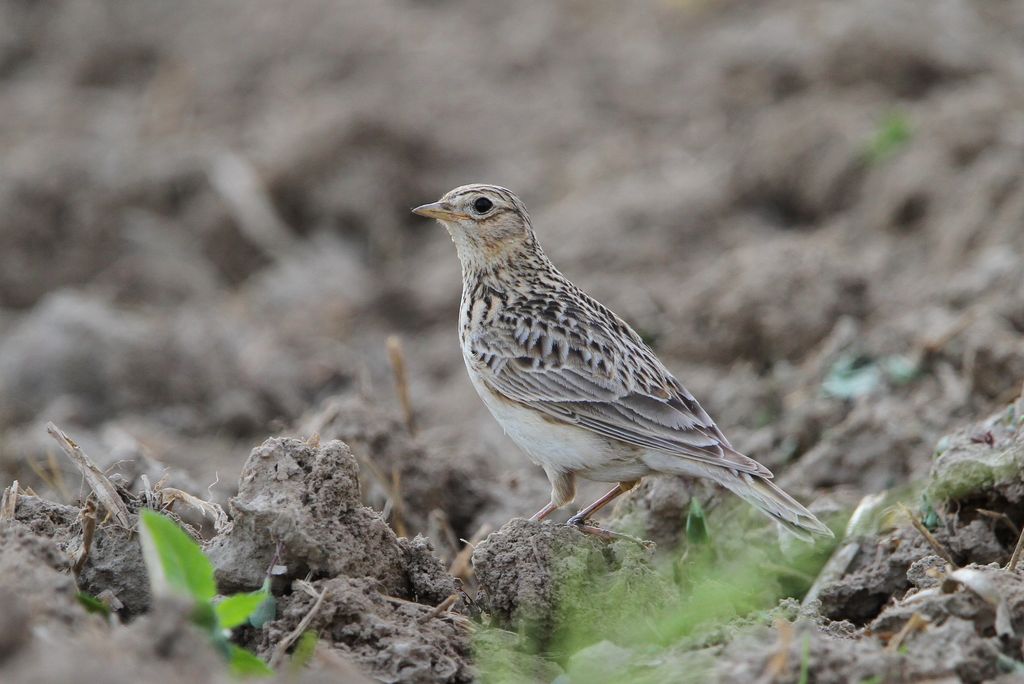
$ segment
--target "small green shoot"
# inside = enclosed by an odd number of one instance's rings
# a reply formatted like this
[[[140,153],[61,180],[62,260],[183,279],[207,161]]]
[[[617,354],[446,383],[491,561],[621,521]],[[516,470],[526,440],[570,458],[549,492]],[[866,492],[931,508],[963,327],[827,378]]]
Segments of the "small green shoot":
[[[710,539],[706,518],[702,506],[696,498],[691,499],[686,521],[686,535],[689,542],[693,544],[706,544]]]
[[[843,355],[831,367],[821,386],[826,395],[842,399],[852,399],[869,394],[881,386],[883,380],[894,386],[905,385],[920,377],[920,369],[917,363],[905,356],[895,355],[877,359],[864,355]]]
[[[805,635],[802,643],[800,668],[798,680],[799,684],[808,684],[809,680],[810,658],[811,644],[810,635]]]
[[[237,594],[227,597],[215,605],[215,613],[222,628],[231,629],[249,623],[250,619],[262,605],[266,598],[265,593],[261,590],[254,592]]]
[[[271,576],[268,574],[261,588],[261,592],[264,597],[262,602],[248,617],[249,624],[257,629],[261,628],[268,622],[275,618],[277,609],[276,599],[271,591]]]
[[[229,650],[229,667],[233,675],[240,677],[260,677],[271,676],[275,673],[270,667],[254,654],[247,650],[231,643]]]
[[[309,665],[314,655],[319,640],[318,633],[314,630],[306,630],[299,638],[294,648],[288,669],[293,673],[297,673]]]
[[[198,603],[210,603],[217,593],[213,567],[198,545],[170,519],[151,510],[145,509],[140,513],[140,531],[144,557],[154,595],[165,595],[172,594],[192,598]]]
[[[101,615],[108,618],[110,614],[110,608],[98,598],[84,591],[79,591],[76,596],[79,603],[84,606],[87,612]]]
[[[218,602],[214,601],[217,591],[213,567],[197,543],[169,518],[149,509],[142,509],[139,528],[144,558],[154,596],[171,595],[191,599],[195,605],[192,615],[192,622],[207,631],[215,647],[227,656],[232,674],[243,677],[272,675],[274,671],[254,654],[229,642],[230,630],[248,622],[265,604],[269,593],[265,587],[259,591],[228,596]]]
[[[822,385],[824,392],[830,396],[842,399],[850,399],[869,394],[878,387],[882,379],[881,370],[873,360],[865,356],[843,356],[832,365]]]
[[[908,144],[912,137],[912,129],[909,121],[905,115],[897,111],[889,114],[884,118],[872,136],[865,145],[864,156],[869,164],[879,164],[891,158]]]
[[[922,520],[922,524],[930,531],[934,531],[938,528],[940,521],[939,515],[929,500],[927,496],[922,496],[922,504],[921,508]]]

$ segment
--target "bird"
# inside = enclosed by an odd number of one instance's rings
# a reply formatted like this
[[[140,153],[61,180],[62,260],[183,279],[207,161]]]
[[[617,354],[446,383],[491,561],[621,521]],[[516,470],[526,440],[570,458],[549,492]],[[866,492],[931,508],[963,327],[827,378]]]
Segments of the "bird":
[[[551,485],[551,500],[530,518],[539,521],[575,500],[577,477],[616,485],[605,494],[569,518],[567,524],[603,538],[621,536],[592,522],[591,516],[650,474],[705,478],[729,490],[778,522],[780,526],[802,540],[832,536],[832,531],[802,505],[772,482],[773,472],[755,460],[737,451],[692,394],[677,380],[636,331],[612,311],[566,278],[553,264],[540,245],[524,203],[510,190],[497,185],[471,184],[454,188],[435,202],[416,207],[412,213],[439,221],[449,232],[461,263],[462,285],[458,331],[465,364],[474,389],[505,432],[546,475]]]

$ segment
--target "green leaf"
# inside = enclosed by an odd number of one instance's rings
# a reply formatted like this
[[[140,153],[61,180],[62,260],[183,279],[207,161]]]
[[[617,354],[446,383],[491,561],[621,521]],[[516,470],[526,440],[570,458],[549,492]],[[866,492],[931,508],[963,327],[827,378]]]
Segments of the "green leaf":
[[[825,393],[837,398],[846,399],[858,397],[869,393],[878,387],[882,379],[882,375],[878,366],[872,359],[862,356],[858,357],[844,356],[837,360],[830,369],[828,375],[825,379],[822,386]]]
[[[314,630],[306,630],[300,637],[293,651],[289,666],[289,670],[294,673],[307,666],[311,661],[314,655],[318,641],[318,633]]]
[[[83,605],[88,612],[98,614],[109,617],[110,613],[109,607],[98,598],[84,591],[79,591],[76,596],[79,603]]]
[[[140,513],[139,529],[144,558],[154,595],[178,594],[187,596],[201,602],[210,602],[217,593],[213,567],[197,543],[176,524],[168,518],[150,509],[143,509]]]
[[[215,611],[221,628],[231,629],[247,622],[250,617],[257,611],[267,598],[267,593],[261,590],[254,592],[236,594],[225,598],[215,605]]]
[[[232,674],[239,677],[248,677],[255,676],[264,677],[274,675],[274,671],[270,667],[254,654],[247,650],[232,644],[230,647],[230,658],[229,663]]]
[[[195,604],[190,616],[192,622],[210,634],[215,636],[220,633],[218,619],[213,606],[210,602],[202,601],[195,602]]]
[[[708,542],[710,537],[707,527],[706,518],[702,507],[698,500],[695,498],[691,500],[686,521],[686,534],[689,541],[695,544],[704,544]]]
[[[908,144],[912,136],[912,131],[910,123],[906,116],[899,112],[891,112],[882,122],[866,145],[864,154],[868,162],[876,164],[888,160]]]
[[[249,619],[249,624],[256,628],[261,628],[268,622],[275,618],[277,610],[276,599],[271,590],[271,579],[268,575],[264,580],[261,591],[265,596],[264,600],[257,609],[250,614]]]
[[[929,531],[935,531],[941,522],[938,514],[926,496],[924,496],[921,510],[922,514],[922,522]]]

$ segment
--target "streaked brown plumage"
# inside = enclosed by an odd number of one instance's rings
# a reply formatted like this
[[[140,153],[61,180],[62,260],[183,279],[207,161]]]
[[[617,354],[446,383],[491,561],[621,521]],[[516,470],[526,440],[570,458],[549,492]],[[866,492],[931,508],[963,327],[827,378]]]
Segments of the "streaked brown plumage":
[[[533,517],[537,520],[575,499],[575,476],[621,484],[569,521],[582,526],[588,516],[647,475],[659,473],[709,478],[737,494],[801,537],[832,533],[806,509],[771,482],[771,471],[736,450],[692,395],[676,380],[639,336],[622,319],[565,278],[548,259],[538,243],[524,204],[509,190],[493,185],[467,185],[452,190],[437,202],[414,209],[417,214],[438,219],[447,228],[457,248],[463,275],[459,336],[470,378],[486,405],[505,430],[535,463],[543,467],[552,485],[552,501]]]

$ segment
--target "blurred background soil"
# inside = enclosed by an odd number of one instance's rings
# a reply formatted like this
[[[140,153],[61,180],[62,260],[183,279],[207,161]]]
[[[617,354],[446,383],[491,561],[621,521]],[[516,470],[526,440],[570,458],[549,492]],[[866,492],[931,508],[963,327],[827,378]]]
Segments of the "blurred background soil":
[[[0,477],[69,504],[79,495],[79,477],[64,469],[42,425],[55,420],[101,465],[133,482],[144,472],[227,502],[249,451],[271,434],[344,439],[360,465],[364,499],[404,534],[429,533],[439,555],[449,560],[463,537],[534,511],[547,501],[548,485],[485,412],[466,377],[455,331],[460,285],[458,261],[443,229],[408,212],[460,183],[489,182],[511,187],[528,204],[544,248],[563,272],[634,325],[742,450],[768,465],[789,491],[823,509],[851,506],[862,496],[924,477],[938,437],[991,412],[1019,394],[1024,369],[1024,2],[813,0],[616,2],[587,0],[480,3],[461,0],[234,2],[139,0],[2,0],[0,14]],[[391,335],[401,340],[417,432],[408,433],[385,343]],[[678,512],[679,502],[657,482],[645,484],[626,504]],[[649,534],[665,544],[679,531],[650,524]]]

